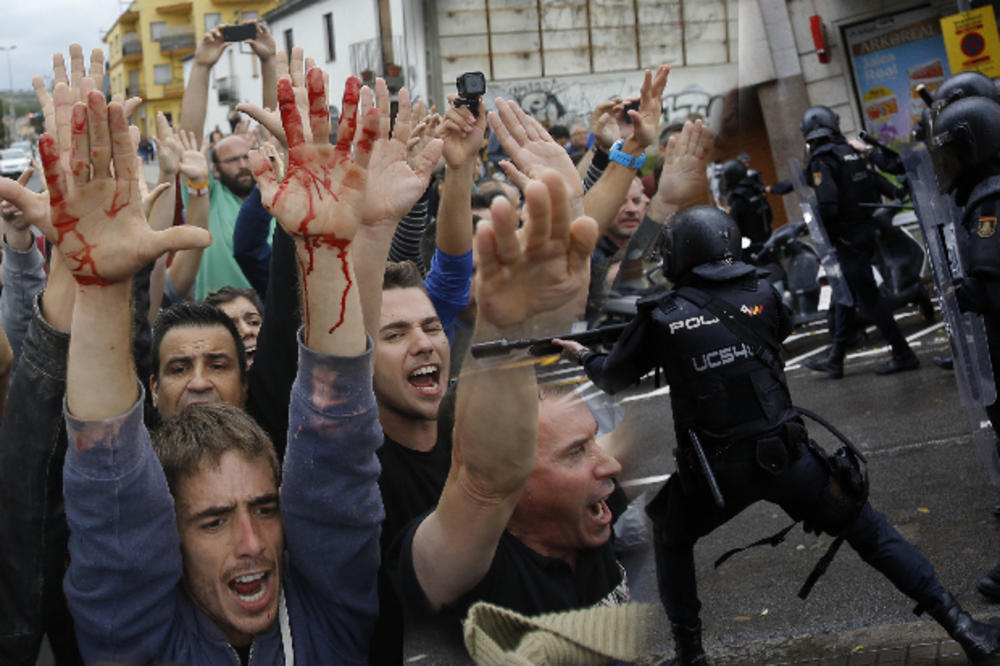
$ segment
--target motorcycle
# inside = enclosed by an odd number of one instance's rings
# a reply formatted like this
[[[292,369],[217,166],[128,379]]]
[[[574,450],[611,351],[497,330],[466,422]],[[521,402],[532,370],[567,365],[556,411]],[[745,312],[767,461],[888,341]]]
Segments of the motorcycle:
[[[879,286],[880,294],[891,310],[895,311],[908,305],[915,305],[929,323],[935,320],[934,307],[927,289],[923,281],[924,268],[926,264],[926,253],[923,246],[904,228],[893,225],[892,219],[899,210],[898,206],[884,206],[877,209],[873,215],[878,231],[877,249],[875,255],[876,282]]]
[[[824,286],[818,252],[812,245],[800,238],[809,234],[805,221],[788,222],[774,230],[760,249],[747,257],[750,263],[767,272],[768,278],[782,295],[785,302],[793,313],[793,322],[797,326],[826,317],[821,305],[821,297]]]

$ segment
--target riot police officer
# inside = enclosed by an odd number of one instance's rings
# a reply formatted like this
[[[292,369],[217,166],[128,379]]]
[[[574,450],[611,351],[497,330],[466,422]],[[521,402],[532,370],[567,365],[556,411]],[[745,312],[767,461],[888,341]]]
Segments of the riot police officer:
[[[677,654],[672,664],[705,664],[693,552],[696,541],[762,498],[775,503],[809,529],[838,535],[923,609],[929,612],[974,660],[1000,653],[1000,628],[973,621],[937,580],[933,567],[867,501],[867,483],[849,482],[831,472],[825,453],[810,440],[797,410],[793,406],[777,349],[792,328],[790,316],[775,288],[753,267],[736,259],[740,250],[739,230],[730,217],[715,207],[701,206],[680,211],[667,224],[661,236],[662,271],[676,286],[671,292],[639,302],[637,316],[609,353],[595,353],[575,342],[556,340],[566,357],[578,360],[596,385],[611,394],[636,382],[653,367],[662,367],[668,380],[675,425],[677,470],[646,509],[653,521],[659,593],[671,624]]]
[[[889,308],[883,303],[874,280],[871,266],[876,244],[875,231],[870,208],[862,205],[880,203],[880,181],[869,162],[851,147],[841,133],[837,114],[824,105],[807,109],[803,117],[801,129],[810,153],[807,177],[815,191],[823,224],[836,250],[840,266],[858,309],[875,324],[892,348],[892,358],[876,368],[876,374],[887,374],[918,368],[919,362],[895,321]],[[833,312],[832,344],[827,358],[806,360],[806,366],[835,378],[843,377],[843,363],[852,329],[853,309],[836,303]]]
[[[983,314],[994,380],[1000,377],[1000,235],[997,228],[997,219],[1000,212],[1000,106],[992,82],[986,79],[987,87],[977,87],[972,76],[962,91],[957,84],[948,85],[946,95],[936,96],[944,107],[931,114],[929,124],[931,154],[940,191],[953,194],[956,205],[961,209],[960,229],[956,235],[964,245],[961,250],[966,276],[956,283],[956,295],[961,309]],[[998,564],[976,585],[981,593],[994,600],[1000,600],[1000,564]],[[985,408],[995,432],[1000,433],[1000,399]],[[977,96],[978,92],[993,93],[988,96]]]
[[[726,190],[725,197],[729,212],[739,228],[741,235],[750,239],[749,254],[758,252],[770,235],[773,216],[762,181],[750,177],[747,167],[740,159],[726,161],[722,168],[723,180]]]

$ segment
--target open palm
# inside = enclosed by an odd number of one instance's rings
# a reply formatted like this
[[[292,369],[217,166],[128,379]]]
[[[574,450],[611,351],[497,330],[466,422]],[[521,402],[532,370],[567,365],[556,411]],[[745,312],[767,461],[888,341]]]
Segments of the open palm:
[[[503,329],[521,325],[531,320],[542,325],[546,314],[555,312],[568,304],[576,303],[585,292],[589,281],[589,258],[597,239],[597,225],[591,218],[584,217],[571,221],[570,206],[561,176],[550,170],[543,173],[541,182],[531,181],[525,191],[528,219],[523,229],[517,231],[517,217],[503,198],[498,198],[493,205],[493,227],[485,226],[477,232],[476,241],[479,259],[479,272],[477,282],[477,299],[480,316],[498,328]]]
[[[66,170],[61,162],[55,138],[45,133],[39,143],[51,199],[51,221],[40,228],[66,259],[68,267],[80,284],[106,285],[127,280],[166,251],[208,245],[211,237],[204,230],[178,227],[162,232],[153,232],[145,219],[136,169],[135,151],[121,104],[114,103],[106,107],[102,93],[94,91],[87,96],[87,104],[73,104],[72,172]],[[94,142],[89,141],[88,125],[93,130]],[[109,170],[113,161],[114,175]]]

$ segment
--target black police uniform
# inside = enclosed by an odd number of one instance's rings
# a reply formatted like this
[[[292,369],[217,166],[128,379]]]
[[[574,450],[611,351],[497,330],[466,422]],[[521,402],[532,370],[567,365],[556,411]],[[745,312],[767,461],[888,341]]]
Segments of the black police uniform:
[[[821,217],[831,241],[836,248],[839,264],[859,310],[878,327],[886,341],[892,345],[894,357],[912,357],[912,353],[890,310],[883,303],[874,280],[871,267],[876,244],[875,229],[871,215],[872,209],[859,205],[865,203],[880,203],[880,181],[867,160],[851,148],[840,135],[812,151],[807,171],[815,191]],[[834,311],[835,320],[832,335],[834,346],[843,349],[848,344],[854,309],[837,305]]]
[[[958,236],[964,240],[964,258],[967,276],[956,288],[956,295],[962,309],[982,313],[985,324],[994,379],[1000,378],[1000,231],[997,227],[997,219],[1000,212],[1000,175],[992,175],[979,182],[969,191],[968,185],[958,198],[964,199],[967,191],[967,202],[962,218],[964,233]],[[1000,400],[985,408],[995,431],[1000,434]]]
[[[756,250],[763,246],[770,234],[773,215],[766,198],[766,192],[761,184],[748,176],[742,180],[726,194],[726,202],[729,207],[729,214],[737,224],[742,235],[750,239],[752,247]]]
[[[637,317],[608,354],[589,353],[582,358],[588,376],[602,389],[612,393],[637,381],[652,368],[662,366],[669,384],[678,445],[678,469],[647,509],[653,519],[659,591],[669,619],[676,626],[699,627],[699,609],[693,552],[695,542],[761,498],[776,503],[794,518],[830,533],[841,533],[863,559],[887,576],[898,589],[929,608],[944,594],[931,565],[868,503],[847,513],[824,499],[830,473],[793,407],[784,374],[766,363],[752,351],[753,343],[742,339],[709,311],[682,297],[683,287],[655,300],[641,301]],[[739,276],[722,282],[696,278],[684,282],[744,313],[757,335],[776,347],[792,329],[790,315],[776,291],[753,267],[745,265]],[[692,460],[689,430],[694,430],[704,448],[725,501],[724,509],[716,506],[705,478]]]

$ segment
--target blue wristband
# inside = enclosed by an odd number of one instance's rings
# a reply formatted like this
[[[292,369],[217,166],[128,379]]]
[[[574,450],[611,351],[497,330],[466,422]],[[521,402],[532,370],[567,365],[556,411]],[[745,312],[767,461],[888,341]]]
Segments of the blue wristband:
[[[590,133],[588,137],[587,143],[586,146],[586,150],[590,150],[595,142],[596,138],[596,136],[592,133]]]
[[[609,154],[609,159],[626,167],[634,169],[641,169],[645,163],[646,159],[646,153],[644,152],[639,156],[633,156],[622,151],[621,148],[624,144],[624,140],[620,139],[613,144]]]

